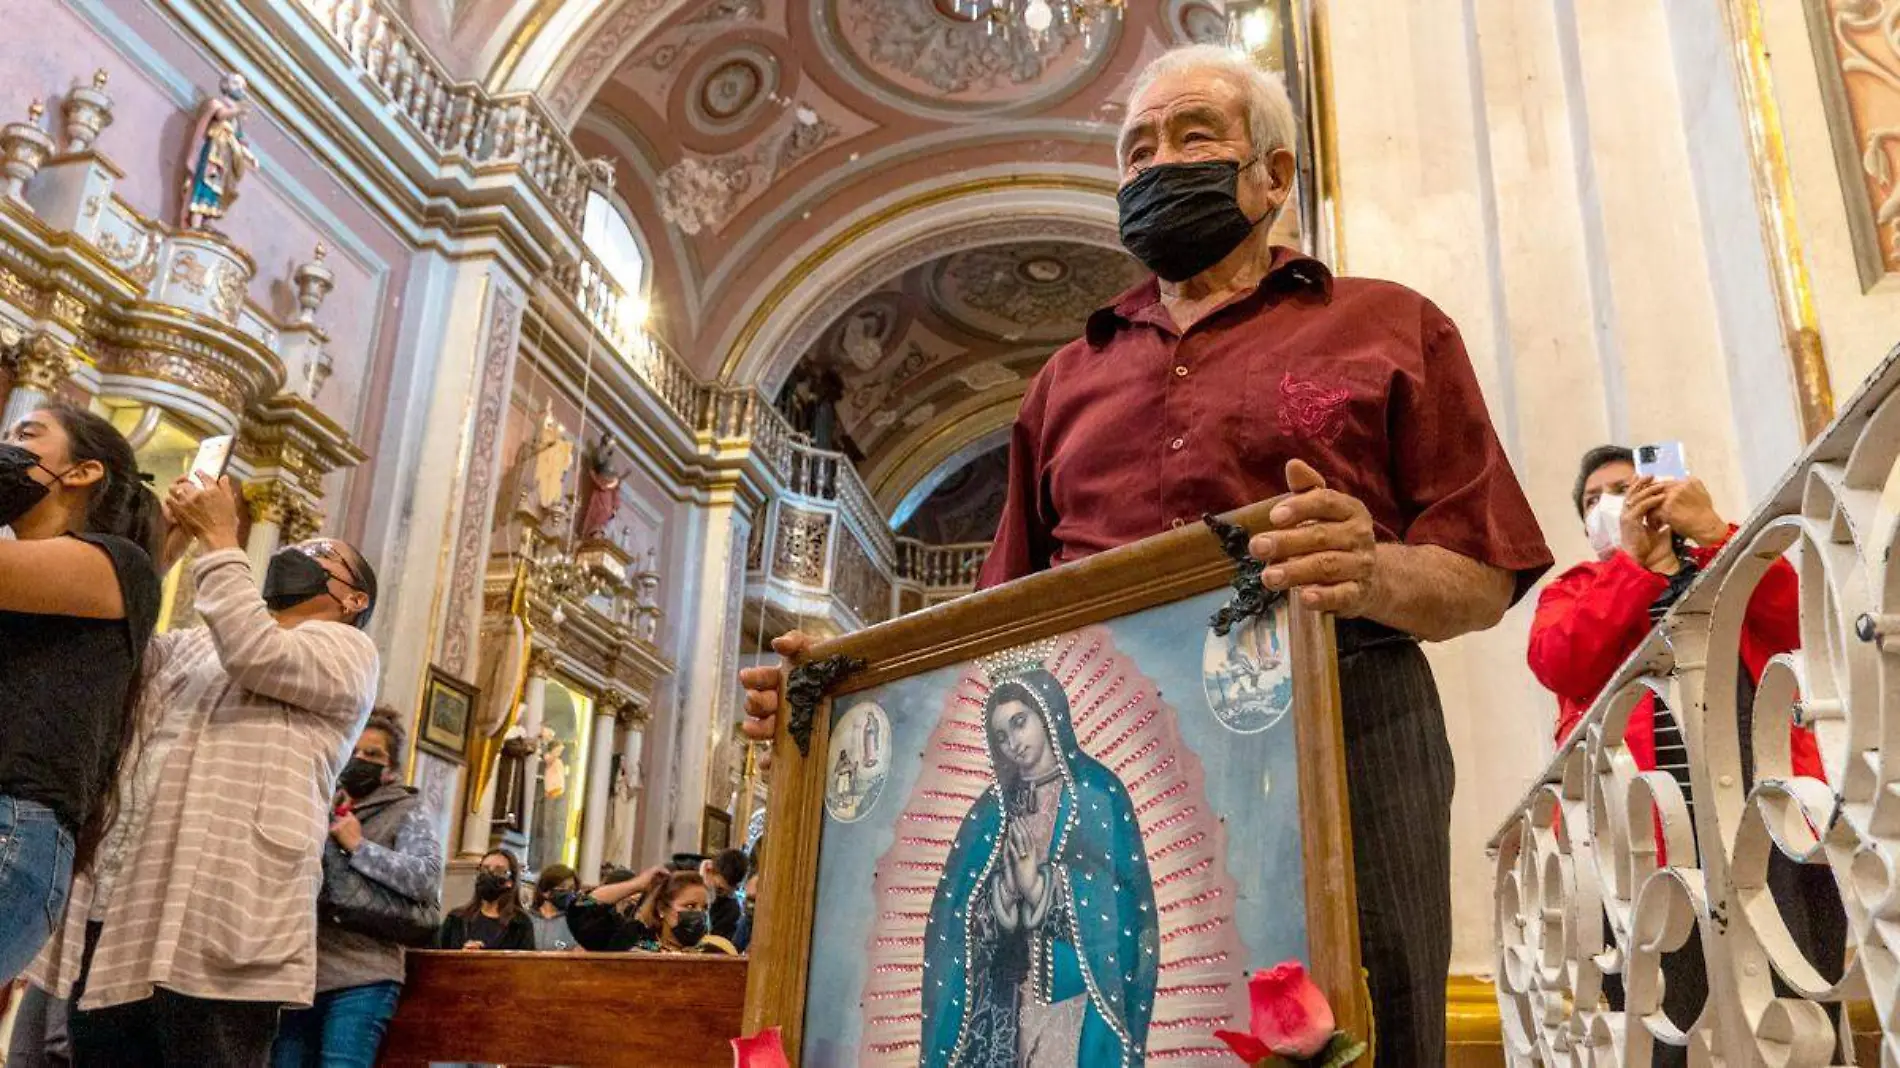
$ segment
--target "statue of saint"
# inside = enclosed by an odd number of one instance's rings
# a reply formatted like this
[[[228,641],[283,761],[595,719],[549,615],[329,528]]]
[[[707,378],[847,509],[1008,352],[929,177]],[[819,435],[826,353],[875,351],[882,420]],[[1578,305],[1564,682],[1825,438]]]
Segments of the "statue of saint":
[[[587,496],[579,531],[582,539],[605,538],[620,506],[620,490],[625,474],[613,443],[603,434],[588,451],[586,462]]]
[[[186,230],[204,229],[208,220],[222,218],[238,196],[238,185],[246,173],[258,167],[258,161],[245,142],[241,124],[248,107],[245,102],[246,84],[242,75],[230,74],[220,81],[219,94],[202,104],[191,140],[182,200],[181,221]]]
[[[569,468],[573,465],[574,443],[554,414],[552,400],[545,401],[538,430],[530,443],[528,458],[534,490],[534,503],[541,509],[549,508],[562,498]]]

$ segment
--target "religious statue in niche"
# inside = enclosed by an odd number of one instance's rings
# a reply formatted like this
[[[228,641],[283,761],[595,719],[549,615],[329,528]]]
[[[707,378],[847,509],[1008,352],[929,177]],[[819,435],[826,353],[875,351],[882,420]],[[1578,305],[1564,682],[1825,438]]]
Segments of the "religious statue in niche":
[[[555,800],[562,798],[566,792],[567,768],[564,757],[566,745],[558,737],[552,728],[543,726],[541,733],[541,751],[543,762],[543,786],[545,798]]]
[[[209,220],[222,218],[237,198],[239,184],[247,173],[258,168],[258,160],[246,144],[242,126],[247,111],[245,78],[233,72],[220,81],[219,93],[201,105],[191,140],[182,197],[181,222],[185,229],[204,230]]]
[[[524,444],[518,463],[526,481],[522,488],[522,497],[539,509],[549,509],[564,496],[567,475],[572,463],[575,449],[573,441],[554,414],[552,399],[545,401],[535,436]]]
[[[620,505],[620,490],[625,477],[625,471],[618,451],[606,435],[602,434],[588,450],[585,457],[586,503],[581,515],[579,534],[584,539],[607,538]]]

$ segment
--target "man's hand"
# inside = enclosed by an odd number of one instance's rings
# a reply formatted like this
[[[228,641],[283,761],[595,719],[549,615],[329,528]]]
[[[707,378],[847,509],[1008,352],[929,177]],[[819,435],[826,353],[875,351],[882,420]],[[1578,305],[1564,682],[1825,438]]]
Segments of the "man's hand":
[[[333,818],[330,828],[330,834],[340,847],[348,852],[353,852],[361,846],[363,838],[360,822],[353,813],[345,813]]]
[[[1662,522],[1659,511],[1665,500],[1668,489],[1667,485],[1645,476],[1632,483],[1627,491],[1620,522],[1621,547],[1643,567],[1658,574],[1674,574],[1681,566],[1674,553],[1671,528]]]
[[[1692,477],[1682,480],[1663,483],[1663,499],[1657,511],[1662,523],[1701,546],[1708,547],[1719,544],[1728,535],[1728,524],[1714,509],[1710,492],[1700,479]]]
[[[1304,461],[1292,460],[1286,466],[1286,481],[1292,497],[1275,507],[1269,516],[1275,530],[1255,536],[1249,545],[1253,556],[1267,565],[1262,577],[1268,589],[1299,591],[1300,603],[1307,608],[1350,618],[1365,615],[1376,601],[1375,530],[1368,509],[1356,498],[1327,488],[1324,478]]]
[[[188,476],[173,483],[164,502],[166,516],[195,537],[210,551],[242,548],[238,535],[237,494],[229,479],[221,478],[215,482]]]
[[[771,741],[775,735],[783,676],[788,667],[802,659],[812,646],[812,638],[799,631],[792,631],[774,640],[771,647],[782,658],[779,666],[766,665],[744,669],[739,674],[740,681],[746,692],[746,718],[741,727],[747,737],[760,741]]]

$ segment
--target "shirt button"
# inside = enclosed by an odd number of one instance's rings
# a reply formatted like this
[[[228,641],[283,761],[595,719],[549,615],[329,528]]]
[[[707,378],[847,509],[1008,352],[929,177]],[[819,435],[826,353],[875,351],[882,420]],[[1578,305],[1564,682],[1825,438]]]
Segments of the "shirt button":
[[[1185,447],[1185,439],[1182,437],[1176,437],[1170,444],[1170,449],[1178,451]]]
[[[1187,376],[1189,372],[1187,367],[1184,365],[1179,365],[1175,367],[1174,372],[1177,377],[1183,377]]]

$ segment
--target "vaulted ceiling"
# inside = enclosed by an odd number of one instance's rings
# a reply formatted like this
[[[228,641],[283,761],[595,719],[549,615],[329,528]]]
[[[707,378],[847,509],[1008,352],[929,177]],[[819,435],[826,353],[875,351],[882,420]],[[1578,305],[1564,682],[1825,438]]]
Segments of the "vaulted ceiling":
[[[648,246],[656,329],[701,376],[757,384],[774,394],[799,365],[835,368],[846,385],[838,420],[865,455],[860,469],[888,512],[923,484],[980,454],[1009,423],[1027,379],[1090,311],[1138,277],[1115,241],[1113,142],[1133,75],[1146,60],[1180,42],[1224,38],[1222,0],[1130,0],[1122,19],[1086,36],[1071,29],[1040,51],[992,33],[948,0],[409,0],[412,23],[491,88],[535,88],[571,126],[578,147],[616,163],[618,195]]]

